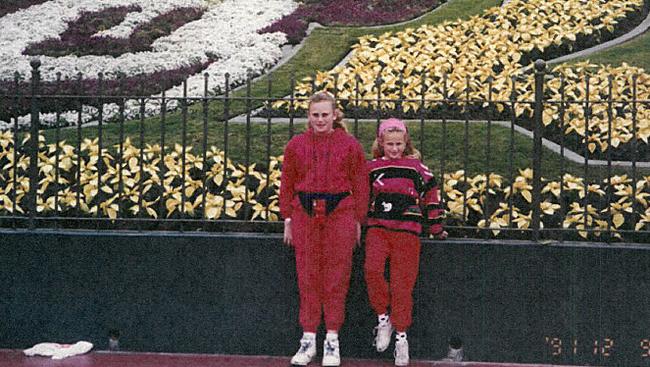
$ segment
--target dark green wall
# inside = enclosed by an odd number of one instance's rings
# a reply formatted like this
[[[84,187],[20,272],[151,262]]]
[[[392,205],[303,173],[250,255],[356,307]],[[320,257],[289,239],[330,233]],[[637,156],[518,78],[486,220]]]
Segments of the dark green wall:
[[[140,233],[31,233],[7,231],[0,233],[0,348],[24,348],[39,342],[89,340],[99,349],[106,349],[108,329],[119,329],[122,350],[245,354],[292,355],[301,333],[297,323],[298,301],[293,253],[277,235],[251,234],[225,234],[219,235]],[[463,339],[469,359],[491,361],[650,366],[644,346],[650,347],[650,247],[599,245],[545,245],[450,240],[445,242],[424,242],[418,282],[415,291],[414,323],[409,333],[412,358],[439,359],[446,353],[446,340],[455,334]],[[372,358],[392,358],[392,349],[378,357],[370,346],[375,319],[369,307],[362,273],[363,251],[356,251],[345,325],[341,331],[342,355]]]

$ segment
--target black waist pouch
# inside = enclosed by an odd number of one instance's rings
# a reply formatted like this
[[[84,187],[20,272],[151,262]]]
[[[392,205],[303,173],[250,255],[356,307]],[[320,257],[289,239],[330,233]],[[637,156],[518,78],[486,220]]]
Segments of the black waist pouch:
[[[334,193],[336,194],[326,193],[300,192],[298,194],[301,205],[310,216],[327,215],[336,209],[341,200],[350,195],[349,192]]]

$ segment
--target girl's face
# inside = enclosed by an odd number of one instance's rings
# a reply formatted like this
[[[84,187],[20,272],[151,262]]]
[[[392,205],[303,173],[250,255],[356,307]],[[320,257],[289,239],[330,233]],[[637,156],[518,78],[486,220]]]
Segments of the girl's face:
[[[391,159],[397,159],[402,158],[404,151],[406,147],[406,141],[405,132],[401,131],[388,131],[383,134],[382,146],[384,153],[384,157]]]
[[[333,131],[334,115],[334,109],[331,102],[327,101],[323,101],[319,102],[315,102],[310,105],[309,110],[308,121],[313,130],[317,134],[325,134],[329,133]]]

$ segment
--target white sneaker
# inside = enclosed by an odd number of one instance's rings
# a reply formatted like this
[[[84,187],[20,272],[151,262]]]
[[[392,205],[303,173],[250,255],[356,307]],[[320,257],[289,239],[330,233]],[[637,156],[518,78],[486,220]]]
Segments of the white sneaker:
[[[300,341],[300,348],[292,358],[290,364],[298,366],[305,366],[310,363],[313,358],[316,354],[316,339],[303,336]]]
[[[409,359],[408,342],[406,338],[398,338],[395,343],[395,349],[394,353],[395,361],[395,366],[407,366],[409,363]]]
[[[324,344],[322,364],[323,367],[331,367],[340,366],[340,357],[339,342],[338,338],[326,338]]]
[[[377,352],[384,352],[388,347],[390,343],[394,329],[391,323],[389,318],[385,321],[380,321],[374,329],[375,338],[374,342]]]

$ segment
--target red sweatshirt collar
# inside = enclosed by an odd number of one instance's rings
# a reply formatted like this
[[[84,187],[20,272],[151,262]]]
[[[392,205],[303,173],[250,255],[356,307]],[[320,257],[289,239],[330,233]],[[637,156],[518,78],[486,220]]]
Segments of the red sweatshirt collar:
[[[308,137],[309,136],[314,139],[326,139],[332,137],[339,134],[339,130],[343,130],[342,129],[338,128],[336,128],[331,132],[327,134],[320,135],[315,133],[311,127],[307,130]]]

